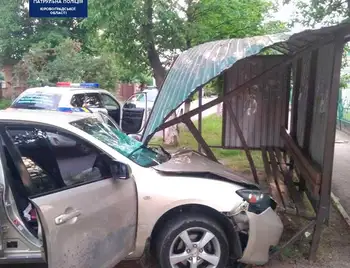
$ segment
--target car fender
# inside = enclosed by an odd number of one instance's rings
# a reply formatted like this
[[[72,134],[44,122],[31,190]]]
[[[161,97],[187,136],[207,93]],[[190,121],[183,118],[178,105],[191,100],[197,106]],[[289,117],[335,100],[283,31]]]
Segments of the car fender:
[[[153,229],[158,220],[167,212],[177,207],[185,205],[202,205],[214,209],[220,213],[225,212],[229,212],[237,208],[243,201],[235,192],[243,187],[233,183],[217,180],[192,177],[170,176],[160,176],[154,170],[152,179],[148,180],[144,177],[146,175],[144,170],[143,178],[135,175],[138,191],[139,208],[137,238],[135,252],[129,257],[140,257],[144,250],[146,240],[150,237]]]

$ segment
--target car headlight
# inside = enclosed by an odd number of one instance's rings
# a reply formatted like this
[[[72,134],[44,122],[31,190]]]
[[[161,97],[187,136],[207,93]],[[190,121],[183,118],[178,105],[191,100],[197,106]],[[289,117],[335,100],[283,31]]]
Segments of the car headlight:
[[[243,198],[243,200],[249,203],[249,206],[248,211],[254,212],[254,213],[258,214],[264,211],[268,208],[270,207],[275,210],[277,206],[277,203],[272,199],[270,195],[262,192],[263,191],[257,190],[245,189],[241,189],[237,191],[236,192],[239,196]]]

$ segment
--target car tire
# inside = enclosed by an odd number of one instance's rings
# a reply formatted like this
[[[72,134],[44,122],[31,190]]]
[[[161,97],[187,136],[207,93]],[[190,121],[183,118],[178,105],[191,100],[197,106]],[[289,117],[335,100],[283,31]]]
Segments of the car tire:
[[[208,267],[223,268],[227,266],[229,255],[229,244],[225,233],[222,227],[214,220],[210,217],[198,214],[182,214],[177,217],[168,221],[165,226],[156,238],[156,257],[161,268],[187,267]],[[212,237],[208,243],[207,242],[203,248],[203,239],[204,236]],[[184,237],[188,244],[192,244],[192,249],[186,246],[181,237]],[[178,254],[184,254],[184,261],[177,263],[175,262],[183,258]],[[190,241],[185,237],[190,238]]]

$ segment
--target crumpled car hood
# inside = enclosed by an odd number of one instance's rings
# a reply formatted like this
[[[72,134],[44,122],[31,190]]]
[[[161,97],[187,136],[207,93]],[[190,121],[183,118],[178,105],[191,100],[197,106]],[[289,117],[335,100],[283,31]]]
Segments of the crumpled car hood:
[[[235,182],[239,184],[256,188],[260,188],[255,183],[245,178],[240,175],[236,174],[230,169],[219,163],[217,163],[202,155],[197,152],[193,151],[186,150],[182,150],[172,155],[172,157],[169,161],[153,167],[158,171],[166,173],[184,175],[192,175],[211,174],[215,176],[212,176],[218,178]]]

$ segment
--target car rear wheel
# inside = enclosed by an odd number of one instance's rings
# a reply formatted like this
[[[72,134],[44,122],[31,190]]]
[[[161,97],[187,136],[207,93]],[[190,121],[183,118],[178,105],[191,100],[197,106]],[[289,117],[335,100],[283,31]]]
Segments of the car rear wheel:
[[[228,259],[229,246],[226,235],[220,225],[209,217],[201,215],[194,215],[184,214],[170,221],[157,238],[157,245],[156,250],[157,258],[161,268],[213,268],[222,268],[226,266]]]

